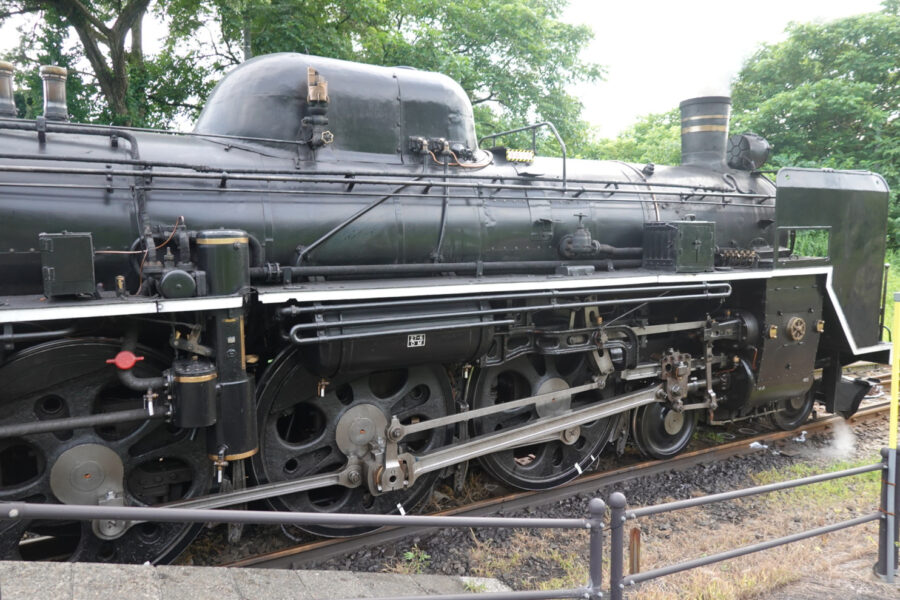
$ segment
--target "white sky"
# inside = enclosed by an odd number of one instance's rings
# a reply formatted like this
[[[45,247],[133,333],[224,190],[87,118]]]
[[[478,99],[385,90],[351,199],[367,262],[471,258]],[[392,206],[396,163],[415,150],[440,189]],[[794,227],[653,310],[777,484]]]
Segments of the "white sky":
[[[850,15],[881,10],[881,0],[755,0],[746,4],[728,0],[571,0],[563,20],[589,25],[594,32],[594,41],[582,52],[582,58],[606,66],[606,80],[596,84],[579,86],[573,90],[585,104],[584,117],[604,136],[614,136],[642,115],[670,110],[684,99],[707,94],[728,95],[729,83],[743,63],[761,43],[785,39],[784,30],[789,22],[825,21]],[[146,52],[153,52],[166,31],[148,18],[145,22],[144,43]],[[10,50],[16,44],[18,19],[10,19],[0,30],[0,53]]]
[[[567,22],[590,25],[594,32],[594,41],[583,51],[582,58],[605,65],[607,70],[605,81],[592,85],[580,85],[575,91],[585,104],[585,119],[595,125],[603,136],[614,136],[642,115],[668,111],[684,99],[704,95],[729,95],[729,83],[760,43],[785,39],[784,28],[791,22],[827,21],[846,16],[881,10],[881,0],[756,0],[738,3],[730,0],[571,0],[565,16]]]

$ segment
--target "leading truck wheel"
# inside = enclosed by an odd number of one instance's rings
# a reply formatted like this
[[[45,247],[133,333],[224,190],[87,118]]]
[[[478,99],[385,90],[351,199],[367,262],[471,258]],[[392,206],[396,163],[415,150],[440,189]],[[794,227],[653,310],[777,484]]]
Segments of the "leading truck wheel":
[[[66,497],[70,503],[97,504],[105,481],[117,477],[124,490],[123,499],[126,506],[154,505],[206,494],[211,483],[211,469],[201,432],[178,429],[160,420],[154,420],[23,436],[0,440],[0,501],[55,503]],[[120,350],[121,343],[107,340],[61,340],[35,346],[16,355],[0,369],[0,424],[6,425],[143,407],[141,396],[121,386],[115,368],[105,363]],[[133,526],[114,539],[102,539],[95,534],[92,522],[64,521],[0,522],[0,557],[24,560],[68,560],[84,562],[165,563],[174,559],[195,536],[201,526],[181,523],[144,523]],[[138,377],[158,376],[164,363],[162,357],[145,348],[138,351],[146,358],[134,368]]]
[[[259,385],[258,414],[260,429],[260,452],[251,459],[254,476],[258,483],[288,481],[341,470],[348,463],[339,441],[354,432],[345,431],[349,424],[374,421],[388,422],[395,414],[403,425],[447,415],[451,400],[451,389],[448,376],[440,366],[419,366],[338,377],[329,382],[321,398],[318,393],[318,379],[305,369],[299,352],[290,348],[277,358],[269,368]],[[373,495],[366,484],[351,488],[338,485],[272,498],[268,502],[275,510],[330,513],[388,514],[411,511],[429,498],[439,472],[421,476],[410,488]],[[400,442],[400,452],[425,453],[450,443],[449,427],[415,433]],[[347,526],[304,525],[303,529],[317,535],[336,537],[356,535],[373,529],[369,527]]]
[[[802,395],[778,401],[775,405],[775,412],[770,415],[770,419],[773,425],[779,429],[786,431],[790,431],[795,429],[807,421],[814,407],[814,396],[811,389],[810,391]]]
[[[632,423],[632,431],[635,442],[643,454],[658,459],[664,459],[672,457],[682,451],[690,441],[696,427],[698,411],[675,411],[665,403],[654,403],[642,407],[633,412]]]

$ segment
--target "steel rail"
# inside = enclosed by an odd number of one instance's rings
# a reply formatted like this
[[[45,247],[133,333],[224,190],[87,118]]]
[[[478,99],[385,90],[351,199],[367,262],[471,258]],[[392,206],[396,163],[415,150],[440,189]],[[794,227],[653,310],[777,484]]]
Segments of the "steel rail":
[[[538,491],[521,491],[434,513],[433,516],[472,515],[487,515],[539,507],[580,494],[592,493],[599,489],[643,477],[673,471],[683,471],[703,463],[763,451],[762,447],[750,447],[753,442],[775,442],[795,436],[800,428],[810,432],[824,430],[844,419],[836,415],[805,423],[795,431],[774,431],[681,454],[671,459],[646,461],[607,471],[591,473],[555,488]],[[354,537],[319,540],[237,560],[222,565],[231,567],[278,568],[299,568],[310,563],[316,563],[363,549],[399,540],[416,534],[419,530],[413,526],[381,529]],[[889,408],[889,403],[883,402],[864,408],[849,419],[850,424],[879,416]]]
[[[473,438],[467,444],[459,444],[422,455],[404,454],[400,457],[409,462],[411,479],[431,471],[462,462],[480,454],[512,448],[569,428],[642,405],[657,401],[656,392],[662,386],[655,386],[627,394],[541,421]],[[350,464],[339,471],[295,480],[267,483],[240,490],[169,503],[161,506],[171,508],[218,508],[335,485],[348,485],[348,474],[353,468]],[[479,448],[486,449],[479,453]]]
[[[602,386],[598,383],[594,382],[557,391],[534,395],[529,397],[450,415],[434,419],[430,419],[407,425],[399,425],[398,433],[400,437],[394,441],[400,441],[404,437],[415,433],[458,423],[489,415],[546,402],[547,405],[551,405],[557,401],[567,400],[577,394],[598,389]]]
[[[160,407],[160,411],[150,412],[144,408],[62,418],[42,420],[0,426],[0,440],[15,437],[82,428],[167,418],[170,416],[166,407]]]

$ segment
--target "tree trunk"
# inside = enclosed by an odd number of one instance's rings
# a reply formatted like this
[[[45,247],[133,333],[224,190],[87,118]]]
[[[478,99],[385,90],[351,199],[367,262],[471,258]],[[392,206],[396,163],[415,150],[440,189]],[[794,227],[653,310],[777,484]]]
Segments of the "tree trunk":
[[[242,14],[242,31],[243,53],[243,60],[246,61],[253,57],[251,39],[250,21],[247,9],[245,9]]]
[[[129,109],[127,100],[128,84],[128,58],[140,65],[143,61],[142,50],[141,21],[151,0],[129,0],[119,9],[117,20],[109,27],[80,0],[38,0],[35,6],[36,10],[47,7],[55,9],[75,30],[84,47],[85,55],[91,65],[99,83],[101,91],[107,100],[114,121],[126,125],[132,125],[135,115]],[[125,38],[130,30],[132,34],[131,57],[125,49]],[[100,43],[108,48],[109,60],[100,49]]]

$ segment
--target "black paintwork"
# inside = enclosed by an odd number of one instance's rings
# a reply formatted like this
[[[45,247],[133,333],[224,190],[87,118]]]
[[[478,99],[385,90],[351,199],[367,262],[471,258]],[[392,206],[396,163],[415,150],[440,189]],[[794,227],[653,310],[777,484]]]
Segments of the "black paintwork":
[[[69,394],[59,365],[90,350],[89,335],[103,340],[103,353],[86,355],[104,379],[131,381],[127,388],[153,397],[174,394],[175,424],[206,429],[190,447],[191,464],[202,453],[229,460],[252,458],[255,481],[277,481],[338,469],[347,459],[337,444],[337,426],[347,407],[367,403],[406,423],[498,401],[492,390],[466,397],[474,364],[476,388],[493,374],[512,370],[501,396],[510,400],[537,393],[558,372],[571,385],[609,368],[618,372],[601,394],[577,395],[572,402],[588,402],[671,377],[663,357],[676,354],[705,362],[669,401],[631,412],[632,431],[645,452],[663,458],[681,450],[703,410],[692,410],[677,434],[666,430],[664,417],[681,403],[709,400],[707,381],[719,397],[714,419],[740,418],[808,393],[816,366],[826,373],[811,393],[845,415],[854,411],[864,385],[847,384],[840,372],[857,348],[875,343],[888,194],[883,179],[870,173],[781,170],[778,189],[758,171],[767,149],[756,139],[725,164],[729,100],[719,96],[682,102],[682,166],[542,158],[508,163],[504,149],[478,150],[471,107],[461,87],[442,75],[401,68],[382,68],[289,53],[256,58],[236,68],[216,87],[192,135],[0,119],[0,351],[21,351],[1,366],[23,398],[41,389],[48,374]],[[438,475],[434,472],[407,492],[365,498],[368,487],[335,488],[325,496],[298,493],[273,502],[278,507],[303,510],[412,508]],[[156,378],[116,375],[105,362],[127,329],[130,342],[165,352],[171,370]],[[71,329],[32,323],[3,324],[3,310],[86,307],[141,313],[128,319],[74,318]],[[560,483],[581,469],[558,469],[554,442],[540,445],[529,479],[515,460],[494,470],[514,486],[539,488]],[[624,443],[626,417],[582,426],[585,444],[566,445],[558,456],[567,464],[590,465],[610,434]],[[94,280],[111,291],[118,275],[127,278],[125,294],[75,299],[71,290],[44,289],[41,268],[57,264],[87,294]],[[154,314],[156,293],[179,300],[193,295],[238,296],[244,307]],[[84,251],[42,260],[39,233],[88,232],[93,246],[93,273]],[[812,260],[790,254],[791,229],[829,228],[831,256]],[[437,289],[445,282],[494,285],[448,302],[439,292],[392,302],[391,291],[419,287],[423,281]],[[260,301],[298,288],[327,292],[343,306]],[[584,277],[646,276],[640,285],[569,289]],[[422,452],[450,444],[451,428],[411,442]],[[827,296],[825,275],[795,270],[824,264],[833,266],[834,298]],[[0,403],[0,415],[14,408],[27,422],[30,408],[17,396]],[[44,339],[65,336],[76,338],[43,359]],[[473,428],[512,425],[523,413],[514,411],[493,425],[484,419]],[[327,81],[329,101],[321,100],[322,82],[308,84],[308,70]],[[0,557],[15,545],[19,537],[0,534]],[[522,281],[548,282],[560,289],[523,290]],[[799,318],[807,330],[801,340],[788,335]],[[371,302],[339,294],[376,291]],[[184,539],[180,530],[162,547]],[[508,451],[485,461],[514,458]],[[63,448],[49,443],[47,457]]]

